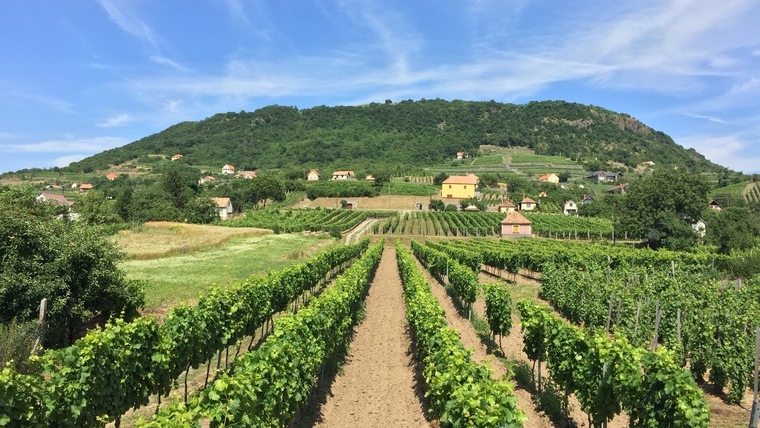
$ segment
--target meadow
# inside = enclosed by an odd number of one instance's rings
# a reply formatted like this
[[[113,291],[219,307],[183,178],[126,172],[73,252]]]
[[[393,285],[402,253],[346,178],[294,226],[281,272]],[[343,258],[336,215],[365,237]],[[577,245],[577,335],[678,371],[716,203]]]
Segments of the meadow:
[[[183,303],[192,304],[212,286],[224,287],[253,275],[264,274],[271,270],[278,270],[296,262],[305,260],[317,253],[334,245],[336,241],[324,235],[290,234],[276,235],[267,230],[248,228],[234,228],[167,223],[150,223],[142,227],[121,233],[117,239],[117,244],[126,252],[127,258],[121,265],[128,278],[144,281],[146,294],[146,313],[162,313],[172,306]]]

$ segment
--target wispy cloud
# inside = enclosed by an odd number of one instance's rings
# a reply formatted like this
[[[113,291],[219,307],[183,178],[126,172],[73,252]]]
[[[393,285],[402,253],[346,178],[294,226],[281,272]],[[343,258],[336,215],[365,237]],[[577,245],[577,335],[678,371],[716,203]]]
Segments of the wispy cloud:
[[[726,166],[734,170],[750,173],[760,172],[760,154],[750,154],[748,149],[754,144],[739,136],[735,135],[720,136],[698,135],[694,135],[676,139],[676,142],[684,146],[693,148],[715,163]]]
[[[115,116],[113,116],[102,122],[98,122],[95,126],[107,128],[123,126],[134,120],[134,119],[131,115],[127,113],[123,113]]]
[[[250,24],[244,7],[244,3],[240,0],[216,0],[225,6],[229,13],[232,18],[245,24]]]
[[[149,59],[154,62],[161,65],[167,65],[179,71],[185,72],[190,71],[187,67],[182,66],[182,65],[175,61],[160,55],[152,55]]]
[[[11,153],[55,153],[78,152],[85,152],[89,154],[95,153],[129,143],[123,138],[119,137],[103,136],[105,137],[83,138],[69,138],[57,140],[49,140],[36,143],[22,144],[9,144],[0,146],[0,152]]]
[[[12,95],[32,102],[55,110],[60,112],[72,114],[76,113],[71,103],[67,101],[52,97],[36,93],[22,92],[13,92]]]
[[[723,124],[727,124],[728,122],[718,117],[713,116],[703,115],[685,112],[680,113],[685,116],[697,119],[701,119],[706,120],[710,122]]]
[[[156,37],[151,27],[136,16],[128,11],[124,3],[118,0],[97,0],[104,9],[108,15],[110,20],[114,22],[120,29],[140,39],[154,49],[158,49],[159,45]]]
[[[88,154],[78,154],[74,155],[64,156],[53,159],[53,166],[59,167],[63,167],[67,166],[73,162],[77,162],[89,156]]]

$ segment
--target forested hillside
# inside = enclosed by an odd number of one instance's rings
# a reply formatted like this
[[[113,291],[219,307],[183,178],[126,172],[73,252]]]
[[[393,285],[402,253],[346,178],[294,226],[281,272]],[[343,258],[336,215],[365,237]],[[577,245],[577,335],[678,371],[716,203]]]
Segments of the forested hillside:
[[[222,113],[198,122],[182,122],[163,131],[122,147],[113,149],[72,164],[69,169],[73,171],[89,171],[100,170],[153,154],[184,154],[183,163],[200,166],[232,163],[239,169],[286,169],[333,168],[340,169],[385,168],[392,170],[412,166],[428,166],[452,159],[459,150],[475,155],[480,145],[488,144],[506,147],[529,147],[539,154],[561,155],[583,163],[618,162],[631,167],[656,158],[658,165],[684,167],[694,172],[719,169],[693,149],[685,150],[664,133],[650,128],[633,118],[598,107],[560,101],[531,102],[523,105],[486,102],[430,100],[375,103],[362,106],[317,107],[300,110],[294,107],[270,106],[252,112]]]

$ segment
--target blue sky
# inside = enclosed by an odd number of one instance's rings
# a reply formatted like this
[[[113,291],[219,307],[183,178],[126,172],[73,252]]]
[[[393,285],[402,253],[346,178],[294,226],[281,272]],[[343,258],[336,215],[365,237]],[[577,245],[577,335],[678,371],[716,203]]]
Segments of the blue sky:
[[[271,104],[308,108],[317,105],[357,105],[375,101],[435,98],[523,103],[534,100],[566,100],[624,112],[673,137],[678,144],[694,148],[714,162],[745,173],[760,173],[760,2],[753,0],[642,0],[631,2],[584,0],[479,0],[463,1],[439,0],[196,0],[92,0],[68,1],[0,2],[0,172],[25,168],[62,166],[98,152],[140,139],[181,121],[200,120],[220,112],[252,110]]]

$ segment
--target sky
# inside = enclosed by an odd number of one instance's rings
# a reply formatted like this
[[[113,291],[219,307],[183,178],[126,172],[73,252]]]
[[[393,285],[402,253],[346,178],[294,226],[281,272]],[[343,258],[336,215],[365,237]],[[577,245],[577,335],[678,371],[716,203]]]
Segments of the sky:
[[[639,0],[632,2],[592,0],[247,0],[71,0],[0,1],[0,172],[60,166],[161,131],[178,122],[202,120],[217,113],[247,111],[274,104],[304,108],[406,100],[435,99],[524,103],[536,100],[561,100],[593,105],[628,114],[721,165],[748,174],[760,172],[760,2],[751,0]]]

